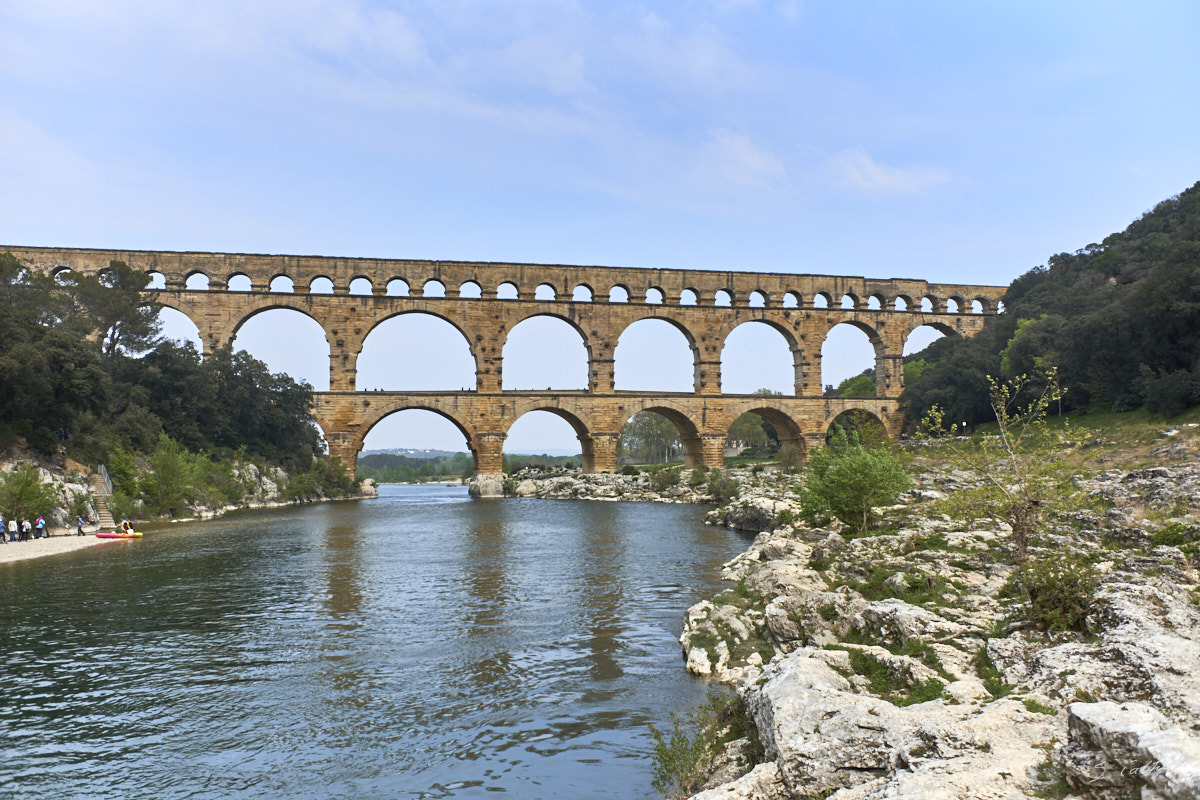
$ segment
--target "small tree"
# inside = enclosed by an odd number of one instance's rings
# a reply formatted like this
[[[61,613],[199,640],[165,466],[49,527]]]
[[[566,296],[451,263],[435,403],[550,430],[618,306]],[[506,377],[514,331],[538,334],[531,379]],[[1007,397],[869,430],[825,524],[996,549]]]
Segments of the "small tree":
[[[864,533],[870,525],[872,508],[892,502],[908,486],[909,480],[898,457],[886,446],[865,447],[859,440],[857,432],[835,427],[831,442],[816,450],[809,459],[807,479],[801,493],[802,505],[809,519],[828,514]]]
[[[6,519],[30,518],[39,514],[46,514],[61,504],[52,485],[42,482],[37,468],[31,463],[23,462],[8,473],[0,477],[0,507]]]
[[[996,437],[983,437],[971,448],[952,445],[952,449],[987,480],[989,491],[982,502],[986,512],[1010,524],[1017,562],[1025,564],[1030,539],[1041,524],[1043,512],[1052,498],[1052,481],[1047,469],[1053,462],[1046,447],[1046,416],[1049,408],[1060,401],[1066,391],[1058,384],[1056,370],[1051,368],[1037,380],[1023,374],[1005,382],[988,375],[991,407],[996,418],[997,433]],[[929,438],[944,438],[959,433],[957,424],[946,425],[943,411],[935,404],[920,425],[919,435]]]
[[[789,441],[782,445],[776,459],[779,467],[785,472],[790,474],[794,472],[800,467],[803,462],[803,454],[799,447]]]

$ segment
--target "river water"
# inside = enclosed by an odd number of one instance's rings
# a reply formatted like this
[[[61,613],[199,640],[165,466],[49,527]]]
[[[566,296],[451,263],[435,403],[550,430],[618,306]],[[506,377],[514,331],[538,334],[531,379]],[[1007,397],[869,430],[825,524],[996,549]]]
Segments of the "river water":
[[[529,500],[471,501],[460,487],[382,486],[379,499],[233,514],[217,520],[150,530],[141,541],[117,541],[55,557],[0,566],[0,796],[25,798],[481,798],[651,798],[648,725],[696,707],[710,687],[685,674],[677,641],[686,607],[720,590],[719,566],[746,546],[745,536],[701,524],[702,508],[678,505]]]

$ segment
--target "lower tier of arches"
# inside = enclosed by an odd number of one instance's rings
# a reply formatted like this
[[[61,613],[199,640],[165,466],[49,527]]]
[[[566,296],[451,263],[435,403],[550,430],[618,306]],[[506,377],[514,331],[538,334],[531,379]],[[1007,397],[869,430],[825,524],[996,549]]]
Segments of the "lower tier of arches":
[[[685,467],[723,467],[725,445],[733,422],[747,412],[756,413],[771,423],[779,434],[780,444],[792,444],[803,452],[822,443],[837,417],[852,411],[874,417],[890,437],[898,437],[903,421],[896,398],[854,398],[739,395],[710,396],[675,393],[508,392],[493,393],[459,392],[315,392],[314,416],[325,434],[331,457],[337,457],[352,473],[365,439],[373,427],[391,414],[410,409],[428,410],[447,418],[461,431],[474,458],[474,476],[502,476],[504,441],[513,423],[531,411],[546,411],[561,417],[571,425],[579,440],[584,472],[616,472],[617,445],[624,423],[639,412],[652,411],[668,419],[676,428],[683,445]]]

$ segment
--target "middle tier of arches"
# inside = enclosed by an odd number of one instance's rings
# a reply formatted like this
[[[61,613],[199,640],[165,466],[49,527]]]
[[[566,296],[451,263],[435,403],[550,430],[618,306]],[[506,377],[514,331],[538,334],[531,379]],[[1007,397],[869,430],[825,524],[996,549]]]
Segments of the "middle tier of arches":
[[[690,360],[691,378],[690,393],[708,395],[722,394],[722,354],[732,333],[747,323],[761,323],[776,333],[790,355],[794,396],[817,396],[822,393],[821,350],[830,331],[838,325],[849,325],[864,333],[874,351],[877,397],[897,396],[902,388],[904,346],[911,332],[925,325],[947,335],[972,335],[980,329],[988,315],[849,309],[722,308],[709,306],[669,307],[644,304],[602,305],[524,300],[511,301],[451,298],[220,293],[183,290],[149,291],[154,300],[187,316],[196,327],[205,351],[232,344],[245,323],[258,315],[280,308],[302,313],[320,326],[328,346],[330,391],[356,391],[360,357],[368,341],[394,320],[410,314],[430,315],[458,333],[474,366],[473,389],[482,393],[540,387],[516,385],[504,380],[505,347],[524,324],[542,318],[556,320],[573,331],[586,358],[586,384],[561,388],[605,394],[625,389],[616,371],[617,349],[626,331],[649,320],[668,325],[682,340]]]

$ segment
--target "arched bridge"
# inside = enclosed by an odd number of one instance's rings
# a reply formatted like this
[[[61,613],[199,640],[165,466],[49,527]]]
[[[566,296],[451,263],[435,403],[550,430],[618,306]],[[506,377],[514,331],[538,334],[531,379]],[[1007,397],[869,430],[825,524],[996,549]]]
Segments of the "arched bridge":
[[[232,343],[240,327],[257,313],[276,308],[295,309],[321,325],[330,349],[330,392],[317,392],[314,415],[324,431],[331,453],[352,469],[368,431],[387,415],[408,408],[428,409],[447,417],[462,431],[475,458],[477,477],[500,475],[503,442],[512,423],[529,411],[546,410],[568,421],[579,437],[586,471],[615,471],[617,437],[628,418],[641,410],[656,410],[674,423],[684,443],[687,466],[720,466],[728,427],[744,412],[755,411],[771,422],[783,439],[802,448],[821,441],[839,414],[858,409],[877,417],[891,436],[898,435],[902,421],[896,402],[903,387],[903,346],[911,331],[929,325],[948,335],[974,335],[997,310],[1005,287],[930,283],[922,280],[747,272],[210,253],[5,247],[29,268],[54,275],[66,270],[99,275],[116,259],[155,275],[158,288],[147,290],[147,297],[187,315],[197,327],[206,351]],[[435,315],[455,326],[469,343],[475,363],[475,387],[457,392],[356,392],[357,361],[369,333],[388,318],[416,312]],[[503,349],[508,335],[520,322],[540,315],[563,319],[582,337],[588,356],[588,389],[576,391],[515,391],[502,389]],[[694,380],[692,393],[621,391],[614,387],[614,353],[622,331],[642,319],[666,320],[685,336],[693,356]],[[750,321],[764,322],[783,335],[793,356],[795,396],[730,395],[721,392],[721,353],[727,337],[737,326]],[[876,398],[859,399],[822,397],[820,350],[831,328],[844,322],[865,332],[875,351]]]

